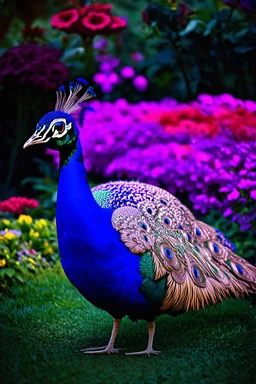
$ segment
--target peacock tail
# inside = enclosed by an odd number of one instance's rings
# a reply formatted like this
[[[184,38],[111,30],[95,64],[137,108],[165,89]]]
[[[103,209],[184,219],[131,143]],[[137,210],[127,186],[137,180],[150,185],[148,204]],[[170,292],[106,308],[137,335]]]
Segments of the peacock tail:
[[[189,209],[170,193],[158,187],[137,182],[125,182],[119,181],[98,186],[92,190],[95,199],[101,207],[113,209],[112,220],[112,225],[121,234],[121,240],[131,252],[141,256],[140,267],[140,272],[143,277],[141,291],[154,308],[160,312],[181,312],[198,309],[217,302],[228,296],[241,297],[247,294],[255,292],[256,284],[256,268],[233,252],[233,245],[218,231],[212,227],[196,219]]]

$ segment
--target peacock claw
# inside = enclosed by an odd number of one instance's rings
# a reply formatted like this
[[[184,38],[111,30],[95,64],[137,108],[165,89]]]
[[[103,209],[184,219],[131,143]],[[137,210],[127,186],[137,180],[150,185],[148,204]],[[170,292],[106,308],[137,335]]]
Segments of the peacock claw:
[[[120,348],[116,348],[105,346],[101,346],[103,347],[98,347],[82,349],[81,352],[83,352],[85,354],[106,354],[119,353],[119,351],[124,350]]]
[[[150,349],[147,349],[143,351],[136,352],[126,353],[125,354],[129,356],[136,355],[147,355],[149,357],[152,355],[158,355],[162,352],[161,351],[157,351],[152,348],[148,348]]]

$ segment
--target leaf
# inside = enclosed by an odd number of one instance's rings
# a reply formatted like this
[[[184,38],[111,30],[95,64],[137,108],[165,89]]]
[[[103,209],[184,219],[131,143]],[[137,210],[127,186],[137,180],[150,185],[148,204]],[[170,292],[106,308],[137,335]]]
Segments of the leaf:
[[[0,270],[0,276],[3,277],[6,275],[10,277],[11,278],[13,277],[15,273],[15,269],[11,268],[4,268]]]
[[[203,36],[208,36],[210,33],[211,35],[211,33],[213,29],[216,25],[217,24],[217,20],[216,19],[212,19],[208,24],[206,29],[203,34]]]
[[[18,274],[16,274],[15,278],[21,282],[24,283],[24,280],[22,276]]]
[[[186,27],[183,31],[179,32],[180,37],[181,36],[184,36],[194,31],[198,25],[200,25],[204,27],[204,28],[208,26],[202,21],[197,19],[192,19],[194,20],[190,20]]]
[[[254,46],[239,46],[235,48],[235,52],[239,53],[240,54],[244,54],[251,51],[256,50],[256,47]]]

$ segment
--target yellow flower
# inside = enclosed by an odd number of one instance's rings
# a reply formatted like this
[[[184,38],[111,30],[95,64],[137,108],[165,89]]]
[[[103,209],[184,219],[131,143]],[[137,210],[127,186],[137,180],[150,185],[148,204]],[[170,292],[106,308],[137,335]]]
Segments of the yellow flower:
[[[48,241],[44,241],[44,247],[48,247],[49,246],[49,242]]]
[[[29,233],[30,237],[34,238],[38,238],[40,236],[39,233],[39,232],[33,230],[35,229],[31,228]]]
[[[38,219],[35,223],[34,227],[36,230],[40,230],[47,227],[47,221],[44,219],[40,219],[39,221]]]
[[[36,261],[33,259],[29,257],[28,260],[31,264],[36,264]]]
[[[47,249],[46,247],[45,254],[54,254],[53,248],[52,247],[48,247]]]
[[[31,216],[27,215],[25,215],[21,214],[18,219],[19,220],[17,220],[19,224],[28,224],[28,225],[32,224],[33,220]]]
[[[43,227],[47,227],[47,221],[44,219],[40,219],[39,221],[40,223]]]
[[[3,240],[4,238],[4,236],[0,235],[0,240]]]
[[[4,267],[6,264],[6,260],[4,259],[0,259],[0,267]]]
[[[20,265],[20,262],[16,262],[16,265]]]
[[[4,225],[9,226],[10,224],[10,220],[6,219],[3,219],[2,222]]]
[[[40,261],[42,257],[40,256],[42,255],[38,255],[37,257]]]
[[[5,239],[11,240],[16,237],[15,234],[14,234],[11,232],[6,232],[4,236]]]

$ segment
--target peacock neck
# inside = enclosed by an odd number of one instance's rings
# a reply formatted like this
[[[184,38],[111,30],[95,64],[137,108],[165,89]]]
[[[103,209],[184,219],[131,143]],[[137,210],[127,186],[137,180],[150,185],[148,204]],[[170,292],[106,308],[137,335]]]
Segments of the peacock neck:
[[[81,204],[87,212],[100,209],[93,196],[89,185],[83,159],[83,153],[79,138],[76,142],[60,151],[60,161],[59,178],[58,189],[57,210],[59,205],[62,209],[66,208],[67,211],[74,208],[74,206],[81,210]]]

